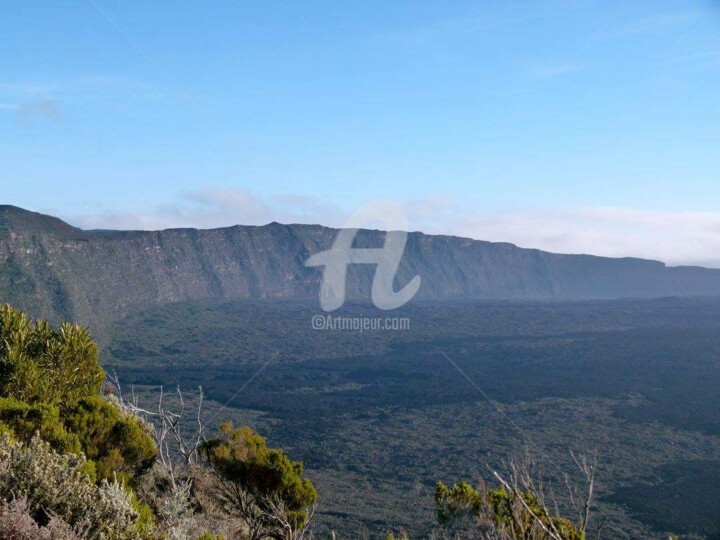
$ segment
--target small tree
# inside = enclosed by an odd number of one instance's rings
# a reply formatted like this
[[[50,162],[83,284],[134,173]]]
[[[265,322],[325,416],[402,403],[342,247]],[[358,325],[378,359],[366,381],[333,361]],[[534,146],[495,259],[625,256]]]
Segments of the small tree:
[[[317,498],[317,492],[309,479],[303,477],[303,466],[301,462],[291,461],[280,449],[267,448],[265,439],[252,431],[249,427],[234,428],[231,423],[221,425],[221,434],[203,444],[201,454],[207,461],[214,476],[215,484],[212,492],[216,501],[225,511],[242,519],[247,525],[251,540],[266,538],[290,540],[302,537],[311,516],[311,509]]]

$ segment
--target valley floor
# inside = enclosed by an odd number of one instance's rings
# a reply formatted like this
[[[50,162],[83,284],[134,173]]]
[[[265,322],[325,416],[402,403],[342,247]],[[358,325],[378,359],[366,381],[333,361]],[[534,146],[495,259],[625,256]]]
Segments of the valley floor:
[[[314,303],[242,302],[215,304],[177,304],[137,315],[118,323],[104,356],[126,382],[142,385],[148,399],[156,384],[179,385],[189,390],[202,385],[221,419],[231,416],[254,427],[295,458],[302,459],[321,496],[316,525],[320,531],[335,530],[340,538],[377,537],[389,530],[407,529],[414,536],[425,535],[433,525],[434,482],[481,481],[511,456],[529,451],[543,460],[549,483],[561,484],[560,471],[572,471],[571,451],[598,454],[599,472],[597,520],[606,519],[605,538],[665,538],[667,531],[711,539],[720,535],[716,512],[720,499],[720,299],[660,300],[566,303],[446,302],[439,304],[412,304],[393,314],[411,319],[410,331],[365,333],[311,330],[311,317],[320,312]],[[372,316],[368,306],[356,305],[342,309],[343,316]]]

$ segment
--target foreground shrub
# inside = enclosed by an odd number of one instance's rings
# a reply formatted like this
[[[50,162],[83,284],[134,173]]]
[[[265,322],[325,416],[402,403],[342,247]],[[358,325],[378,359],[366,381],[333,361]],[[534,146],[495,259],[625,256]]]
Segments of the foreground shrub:
[[[246,538],[239,533],[247,528],[240,518],[230,516],[219,507],[208,488],[214,486],[212,475],[205,467],[197,466],[188,467],[180,463],[174,466],[173,470],[168,469],[162,461],[157,460],[152,467],[138,479],[135,490],[139,500],[148,505],[156,519],[155,532],[167,540],[186,540],[200,538],[211,538],[217,540]]]
[[[86,329],[73,324],[64,323],[56,331],[45,321],[33,322],[24,314],[9,305],[0,306],[0,396],[11,396],[20,401],[32,404],[39,403],[58,405],[61,409],[78,401],[83,398],[97,395],[106,375],[98,364],[98,349]]]
[[[116,395],[103,397],[99,392],[106,375],[98,364],[98,350],[85,329],[67,323],[54,330],[46,321],[34,322],[10,306],[0,306],[0,540],[35,538],[82,540],[106,539],[221,540],[229,538],[300,540],[307,532],[309,509],[318,497],[312,483],[303,476],[303,463],[291,461],[281,450],[267,448],[265,440],[248,428],[233,429],[232,425],[223,426],[219,436],[206,442],[201,391],[194,420],[197,432],[189,437],[183,431],[184,398],[178,388],[180,412],[166,410],[161,393],[157,412],[151,412],[123,399],[117,380],[113,385]]]
[[[34,322],[10,306],[0,306],[0,432],[7,432],[20,441],[29,443],[36,433],[55,450],[61,453],[84,453],[88,460],[85,471],[93,473],[98,480],[118,479],[122,481],[130,481],[151,465],[157,454],[150,427],[136,417],[121,410],[117,404],[101,397],[99,391],[106,375],[98,363],[98,351],[87,330],[72,324],[63,324],[56,331],[46,321]]]
[[[58,408],[50,405],[37,404],[31,405],[12,398],[0,398],[0,422],[16,439],[28,443],[37,433],[45,441],[49,443],[53,449],[61,453],[78,453],[82,450],[80,440],[76,435],[68,433],[60,417],[60,412]]]
[[[464,481],[449,487],[441,483],[437,484],[435,499],[438,523],[443,527],[443,537],[469,534],[473,537],[485,540],[586,540],[593,501],[597,461],[588,461],[584,456],[579,457],[569,452],[579,470],[575,475],[563,474],[567,491],[562,498],[565,502],[559,501],[551,488],[549,497],[544,484],[541,463],[529,453],[521,460],[512,459],[507,464],[507,477],[493,471],[494,478],[501,484],[495,489],[490,489],[483,482],[477,490]],[[561,506],[567,511],[575,514],[576,520],[569,519],[561,514]]]
[[[76,435],[79,439],[81,448],[86,457],[95,463],[98,479],[116,479],[129,481],[151,466],[157,454],[157,449],[152,437],[150,427],[133,415],[123,412],[116,404],[97,396],[82,399],[67,411],[64,422],[67,430]]]
[[[309,509],[317,500],[317,493],[309,479],[303,477],[303,466],[301,462],[291,461],[280,449],[267,448],[265,439],[255,433],[248,427],[234,428],[232,424],[223,424],[220,435],[206,442],[201,449],[214,475],[215,481],[208,491],[228,514],[242,518],[248,526],[250,539],[270,538],[285,539],[296,537],[306,526],[309,516]]]
[[[492,491],[482,487],[478,491],[465,482],[448,487],[441,483],[437,483],[436,494],[437,519],[440,525],[461,530],[478,529],[484,538],[535,540],[585,540],[585,534],[568,519],[552,514],[537,495],[529,491],[519,492],[509,491],[504,485]]]
[[[0,540],[82,540],[87,538],[87,532],[80,527],[71,527],[61,519],[53,516],[45,526],[38,524],[30,514],[30,507],[26,498],[20,498],[5,502],[0,502]]]
[[[71,454],[63,455],[55,453],[45,441],[35,438],[27,445],[4,436],[0,440],[0,499],[7,502],[19,497],[26,498],[29,514],[41,525],[48,524],[53,517],[57,517],[70,526],[88,531],[88,538],[97,539],[123,538],[130,534],[136,523],[139,514],[133,509],[131,497],[119,484],[105,482],[100,486],[95,485],[82,470],[84,459]]]
[[[84,398],[61,414],[60,410],[55,406],[40,404],[31,405],[11,398],[0,398],[0,424],[19,441],[29,443],[36,434],[59,453],[83,453],[88,460],[89,468],[95,471],[96,479],[129,481],[153,464],[157,451],[149,429],[141,420],[123,412],[115,405],[100,396]]]

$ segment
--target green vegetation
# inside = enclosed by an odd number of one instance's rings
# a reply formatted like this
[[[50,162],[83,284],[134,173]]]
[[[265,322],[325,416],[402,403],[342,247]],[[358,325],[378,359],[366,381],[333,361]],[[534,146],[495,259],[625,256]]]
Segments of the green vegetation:
[[[234,428],[232,424],[225,424],[221,427],[221,435],[206,442],[200,448],[201,453],[211,465],[218,485],[214,492],[215,499],[229,512],[245,520],[250,528],[250,536],[253,540],[268,537],[279,537],[274,532],[280,522],[283,529],[294,530],[303,529],[308,521],[308,509],[316,502],[317,494],[311,482],[303,476],[303,464],[289,459],[281,450],[268,448],[265,439],[255,433],[249,427]],[[278,510],[283,515],[278,517]]]
[[[45,321],[33,322],[24,314],[5,304],[0,310],[0,396],[11,396],[20,401],[32,404],[41,403],[59,407],[64,410],[84,398],[97,395],[105,378],[105,374],[98,363],[98,349],[86,329],[69,323],[62,324],[58,330],[54,329]]]
[[[98,363],[98,349],[86,329],[65,323],[56,331],[45,321],[35,322],[28,319],[26,315],[7,305],[0,307],[0,405],[0,421],[20,442],[29,443],[36,433],[59,453],[83,453],[88,460],[86,467],[95,480],[110,480],[114,478],[127,481],[151,465],[157,452],[149,428],[133,416],[125,414],[116,406],[99,394],[106,375]]]
[[[74,407],[67,411],[64,421],[66,428],[69,432],[77,435],[80,440],[81,448],[86,457],[96,463],[98,479],[108,479],[112,477],[130,480],[149,468],[155,460],[157,449],[146,425],[134,416],[123,413],[118,407],[106,398],[94,396],[80,400]]]
[[[155,417],[124,400],[116,387],[116,393],[102,392],[105,374],[98,363],[98,350],[86,329],[67,323],[54,330],[46,321],[34,322],[24,314],[7,305],[0,307],[0,538],[25,539],[165,539],[210,540],[271,538],[281,540],[298,538],[305,532],[317,494],[311,482],[303,476],[303,464],[289,459],[281,450],[266,447],[265,439],[246,427],[221,426],[220,436],[207,440],[201,430],[192,445],[178,430],[183,415],[160,408]]]
[[[489,490],[483,486],[476,490],[464,481],[449,487],[441,483],[437,483],[436,494],[437,518],[440,525],[447,529],[452,529],[458,521],[467,520],[463,525],[467,528],[475,528],[486,532],[491,531],[499,538],[534,540],[585,540],[585,532],[566,518],[551,513],[539,494],[528,490],[511,490],[501,484],[497,489]]]

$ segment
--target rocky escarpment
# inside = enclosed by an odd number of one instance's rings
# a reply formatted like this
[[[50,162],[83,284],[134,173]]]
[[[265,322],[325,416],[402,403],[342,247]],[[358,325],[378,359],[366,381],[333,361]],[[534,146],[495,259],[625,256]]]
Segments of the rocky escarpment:
[[[0,301],[10,302],[36,315],[56,319],[66,318],[97,326],[139,309],[181,300],[264,298],[318,298],[321,271],[303,266],[309,255],[331,247],[338,230],[314,225],[294,225],[238,226],[211,230],[179,229],[154,232],[109,231],[82,231],[58,219],[9,206],[0,206]],[[708,295],[720,294],[720,271],[693,267],[668,268],[660,262],[629,258],[617,259],[580,255],[563,255],[521,248],[505,243],[492,243],[462,238],[411,233],[396,281],[398,288],[418,274],[422,280],[418,299],[478,298],[531,299],[561,299],[565,300]],[[347,288],[349,298],[368,298],[374,268],[370,264],[350,267]],[[362,231],[357,240],[359,246],[381,246],[385,236],[382,231]]]

